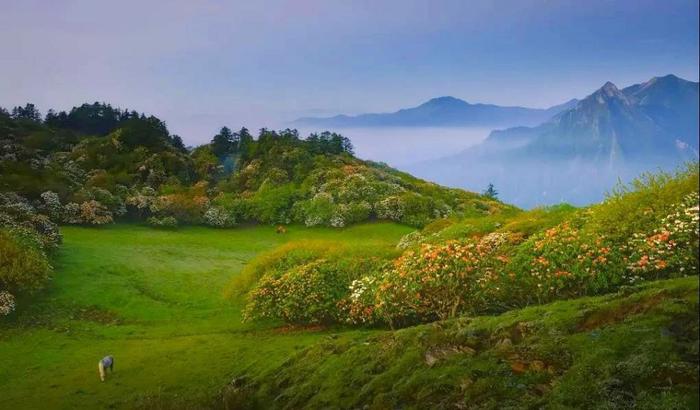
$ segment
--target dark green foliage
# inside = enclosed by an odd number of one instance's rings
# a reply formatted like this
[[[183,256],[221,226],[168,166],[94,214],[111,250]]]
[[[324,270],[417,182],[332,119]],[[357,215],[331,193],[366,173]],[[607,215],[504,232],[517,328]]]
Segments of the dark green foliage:
[[[68,129],[86,135],[105,135],[118,128],[122,122],[131,118],[138,118],[140,114],[114,108],[108,104],[96,102],[92,104],[84,104],[78,107],[74,107],[68,112],[62,111],[57,113],[52,110],[48,110],[45,120],[46,125],[53,128],[57,128]]]
[[[237,152],[238,148],[239,137],[231,132],[229,128],[224,126],[217,135],[214,136],[211,142],[211,149],[214,154],[215,155],[220,158],[224,158],[229,155]]]
[[[490,182],[487,188],[483,193],[484,196],[494,199],[497,198],[498,194],[497,190],[495,189],[493,184],[491,183]]]
[[[40,123],[42,118],[40,113],[34,104],[28,103],[23,107],[19,106],[13,107],[11,117],[16,120],[33,122]]]

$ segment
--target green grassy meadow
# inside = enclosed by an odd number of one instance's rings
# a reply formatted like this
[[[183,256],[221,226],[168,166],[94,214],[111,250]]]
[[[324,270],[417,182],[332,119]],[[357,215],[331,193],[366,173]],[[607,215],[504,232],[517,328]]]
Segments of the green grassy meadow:
[[[223,296],[226,285],[250,259],[287,241],[309,239],[337,240],[375,248],[393,248],[401,236],[411,231],[409,227],[386,223],[371,223],[340,229],[290,227],[288,233],[279,235],[271,226],[265,226],[220,230],[198,227],[183,228],[175,231],[160,230],[134,225],[116,225],[99,228],[63,227],[64,243],[53,259],[56,274],[45,290],[33,296],[32,303],[18,303],[26,308],[0,322],[0,408],[61,408],[210,407],[222,388],[237,374],[261,374],[269,371],[314,342],[331,337],[350,340],[369,335],[373,330],[325,329],[295,329],[282,327],[277,323],[241,323],[242,300],[229,301]],[[115,372],[103,383],[99,381],[96,361],[108,354],[115,356]]]

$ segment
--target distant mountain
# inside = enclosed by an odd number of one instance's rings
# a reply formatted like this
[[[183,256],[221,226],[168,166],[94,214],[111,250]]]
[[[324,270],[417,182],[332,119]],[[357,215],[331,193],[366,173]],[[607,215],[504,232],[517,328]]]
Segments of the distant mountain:
[[[614,161],[626,157],[630,159],[644,157],[691,156],[698,148],[698,83],[684,80],[672,75],[656,77],[645,83],[631,86],[621,90],[609,81],[573,107],[558,114],[549,121],[537,127],[527,130],[518,128],[495,132],[490,136],[496,141],[490,141],[491,145],[502,141],[506,143],[527,133],[530,141],[516,154],[544,158],[562,157]]]
[[[355,116],[340,115],[332,117],[322,118],[307,117],[296,120],[294,125],[309,126],[346,128],[355,127],[386,127],[399,126],[412,127],[435,126],[477,126],[504,127],[517,125],[526,126],[536,125],[573,106],[577,103],[575,99],[547,109],[538,109],[519,107],[507,107],[488,104],[471,104],[463,100],[448,96],[432,99],[416,107],[400,110],[392,113],[372,114],[363,114]]]
[[[507,200],[522,206],[567,201],[581,204],[599,200],[605,191],[620,178],[627,179],[644,171],[674,168],[685,161],[698,159],[698,138],[699,104],[698,83],[667,75],[621,89],[609,81],[590,95],[536,127],[519,127],[493,131],[484,142],[453,156],[410,166],[407,170],[419,176],[449,185],[476,188],[490,182],[496,184]]]

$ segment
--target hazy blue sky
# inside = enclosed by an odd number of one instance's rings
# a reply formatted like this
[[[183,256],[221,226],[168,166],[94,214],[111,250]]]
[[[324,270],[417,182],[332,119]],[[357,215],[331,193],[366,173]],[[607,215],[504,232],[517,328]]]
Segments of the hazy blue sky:
[[[62,1],[0,0],[0,105],[7,107],[29,101],[36,103],[43,112],[50,107],[66,109],[81,102],[98,100],[159,115],[189,143],[204,142],[222,125],[274,126],[302,115],[390,111],[417,104],[435,96],[452,95],[468,101],[543,107],[586,95],[609,79],[622,87],[670,72],[697,82],[698,70],[698,0],[562,1],[407,1],[202,1],[190,0],[168,1]]]

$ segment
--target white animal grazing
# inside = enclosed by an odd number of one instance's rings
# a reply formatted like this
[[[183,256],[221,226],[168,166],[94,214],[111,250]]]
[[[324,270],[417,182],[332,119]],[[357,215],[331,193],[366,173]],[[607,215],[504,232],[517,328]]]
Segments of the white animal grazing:
[[[98,368],[101,381],[103,381],[104,383],[105,377],[105,372],[108,367],[112,373],[113,371],[114,360],[113,357],[108,355],[109,356],[106,356],[98,362]]]

